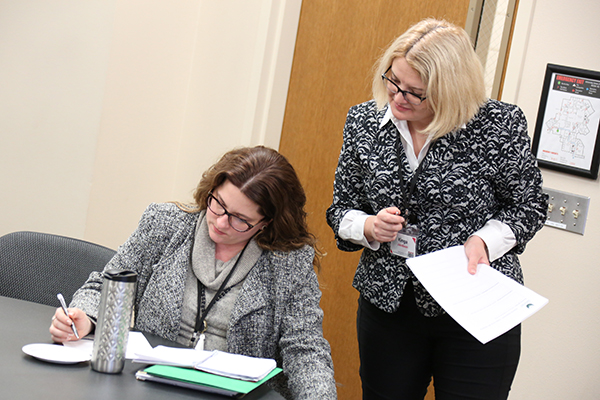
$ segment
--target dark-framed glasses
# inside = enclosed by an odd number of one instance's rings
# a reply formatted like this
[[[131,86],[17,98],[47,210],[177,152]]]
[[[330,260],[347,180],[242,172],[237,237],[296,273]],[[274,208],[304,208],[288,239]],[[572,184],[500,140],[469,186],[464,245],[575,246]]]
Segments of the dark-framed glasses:
[[[391,65],[381,77],[389,93],[394,97],[399,93],[401,93],[405,100],[409,103],[415,105],[419,105],[427,98],[418,95],[412,92],[403,90],[394,82],[387,76],[388,73],[391,69]]]
[[[216,215],[219,216],[227,215],[229,224],[236,231],[241,233],[246,232],[250,230],[256,226],[249,223],[246,220],[228,212],[224,206],[213,196],[212,192],[209,192],[207,199],[207,206],[210,211]]]

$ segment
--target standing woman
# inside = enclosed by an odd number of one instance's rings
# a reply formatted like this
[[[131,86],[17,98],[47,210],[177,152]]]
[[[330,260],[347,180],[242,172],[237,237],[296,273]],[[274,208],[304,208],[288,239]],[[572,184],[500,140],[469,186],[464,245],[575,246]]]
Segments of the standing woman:
[[[307,230],[304,191],[293,168],[285,158],[274,150],[259,146],[230,151],[204,173],[194,194],[195,204],[190,207],[175,203],[151,204],[144,213],[137,229],[121,247],[105,269],[129,269],[139,275],[135,305],[135,328],[192,347],[275,359],[284,372],[268,383],[288,399],[337,399],[330,348],[322,333],[323,312],[319,306],[321,294],[315,270],[319,265],[319,258],[315,256],[315,239]],[[69,311],[69,318],[57,308],[50,329],[51,337],[56,343],[75,339],[69,324],[73,321],[82,337],[92,332],[98,314],[103,274],[94,271],[85,284],[74,294]]]
[[[427,19],[413,26],[391,44],[379,61],[373,83],[374,100],[352,107],[347,115],[343,142],[335,177],[333,201],[327,212],[327,219],[336,236],[338,248],[345,251],[363,251],[352,285],[360,292],[357,321],[363,399],[423,399],[432,376],[436,400],[459,399],[506,399],[517,368],[520,352],[520,325],[484,346],[447,315],[409,270],[405,258],[464,244],[470,274],[475,274],[479,263],[487,264],[522,284],[522,273],[517,255],[523,252],[526,244],[543,225],[548,200],[542,191],[541,174],[531,153],[525,117],[519,107],[485,98],[482,67],[464,30],[445,21]],[[400,255],[390,253],[390,244],[397,236],[417,244]]]

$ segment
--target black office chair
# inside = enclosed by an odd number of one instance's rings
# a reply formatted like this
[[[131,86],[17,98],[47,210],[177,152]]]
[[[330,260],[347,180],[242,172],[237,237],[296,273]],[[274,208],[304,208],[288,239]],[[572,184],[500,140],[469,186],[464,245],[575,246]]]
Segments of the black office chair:
[[[91,271],[101,271],[116,252],[112,249],[89,242],[64,236],[35,232],[21,231],[7,234],[0,238],[0,295],[58,307],[59,303],[56,295],[61,292],[69,304],[74,292],[86,281]]]

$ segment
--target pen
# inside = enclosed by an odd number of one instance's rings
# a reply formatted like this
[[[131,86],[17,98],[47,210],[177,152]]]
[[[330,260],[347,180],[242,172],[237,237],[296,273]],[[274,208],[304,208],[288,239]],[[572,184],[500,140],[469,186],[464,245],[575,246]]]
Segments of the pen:
[[[68,312],[67,307],[63,296],[60,292],[58,295],[57,293],[57,298],[58,298],[61,304],[61,306],[66,316],[70,318]],[[80,338],[77,331],[76,327],[73,321],[72,320],[71,327],[77,339],[79,339]]]

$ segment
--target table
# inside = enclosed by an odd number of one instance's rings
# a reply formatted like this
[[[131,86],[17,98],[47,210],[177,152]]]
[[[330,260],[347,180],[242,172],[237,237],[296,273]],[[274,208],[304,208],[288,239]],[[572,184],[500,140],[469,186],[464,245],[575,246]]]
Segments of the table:
[[[12,399],[77,400],[111,399],[144,400],[162,399],[176,400],[180,399],[223,400],[228,397],[158,383],[137,381],[134,372],[146,366],[126,360],[124,371],[120,374],[104,374],[91,370],[89,362],[74,364],[55,364],[42,361],[24,354],[21,349],[24,345],[32,343],[51,343],[49,329],[51,318],[55,311],[55,307],[0,296],[0,315],[2,319],[0,323],[0,398]],[[264,384],[243,398],[250,400],[280,400],[284,398]],[[170,344],[166,341],[155,336],[146,335],[151,345]]]

